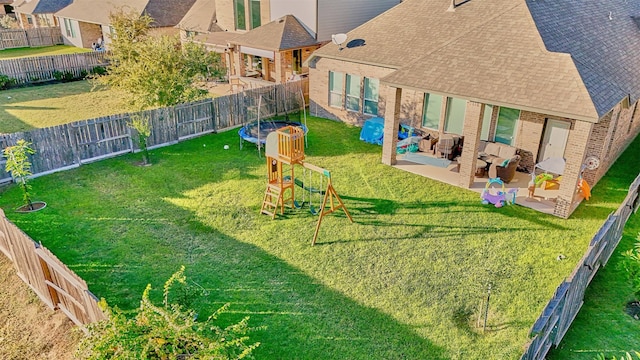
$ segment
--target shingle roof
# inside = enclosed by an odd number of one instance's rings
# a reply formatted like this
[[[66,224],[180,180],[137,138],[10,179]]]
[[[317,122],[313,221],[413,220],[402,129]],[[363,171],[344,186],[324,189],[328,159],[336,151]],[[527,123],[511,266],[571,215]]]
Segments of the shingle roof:
[[[29,14],[52,14],[62,9],[70,4],[74,0],[31,0],[31,1],[23,3],[15,8],[15,11],[22,13]]]
[[[624,97],[630,95],[633,103],[640,97],[640,29],[637,18],[640,14],[640,1],[611,1],[591,0],[578,2],[541,0],[526,2],[538,28],[547,49],[551,51],[571,54],[573,60],[590,94],[600,117],[608,112]]]
[[[217,24],[215,0],[196,0],[191,8],[177,25],[180,29],[199,32],[207,32],[220,31],[222,30]]]
[[[315,45],[318,43],[308,32],[295,16],[291,15],[286,15],[282,17],[238,36],[231,42],[237,44],[266,50],[277,51],[296,48],[300,48]]]
[[[107,0],[97,7],[95,0],[73,0],[73,3],[56,13],[57,16],[85,22],[100,24],[110,24],[109,14],[123,8],[124,11],[132,11],[141,14],[146,13],[155,20],[153,26],[160,27],[164,27],[175,26],[184,16],[189,9],[193,4],[195,0]]]
[[[540,13],[548,12],[553,15],[555,6],[563,9],[583,6],[600,0],[586,0],[581,2],[534,0],[471,0],[457,7],[453,12],[448,11],[450,0],[405,0],[399,5],[350,32],[343,50],[332,44],[326,45],[313,55],[382,66],[398,70],[381,80],[389,84],[495,104],[596,122],[600,116],[623,98],[622,92],[611,92],[610,75],[605,71],[584,72],[578,58],[572,58],[567,48],[545,48],[550,42],[537,29],[542,26],[553,32],[555,22],[535,24],[540,17],[528,8],[538,6]],[[564,16],[556,21],[568,30],[573,26],[571,18]],[[596,39],[588,41],[582,37],[570,44],[577,48]],[[600,61],[584,50],[585,60]],[[628,49],[640,54],[640,46]],[[628,11],[626,17],[628,24],[633,24]],[[626,61],[615,66],[630,67]],[[582,9],[586,17],[590,9]],[[595,22],[595,29],[601,27]],[[635,40],[640,40],[636,32]],[[623,34],[630,34],[626,29]]]

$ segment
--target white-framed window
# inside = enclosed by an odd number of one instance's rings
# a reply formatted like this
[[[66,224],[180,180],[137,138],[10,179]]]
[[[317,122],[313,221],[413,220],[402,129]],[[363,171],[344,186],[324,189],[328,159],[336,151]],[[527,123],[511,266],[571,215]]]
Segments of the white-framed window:
[[[342,108],[344,105],[343,95],[344,83],[344,74],[340,72],[329,71],[329,105],[333,107]]]
[[[496,124],[496,129],[494,139],[495,142],[502,143],[509,145],[513,145],[515,138],[515,134],[519,118],[520,118],[520,110],[511,108],[504,107],[500,107]]]
[[[466,106],[467,100],[449,97],[447,100],[447,103],[444,132],[449,133],[460,135],[464,134],[463,133],[464,119],[465,118]]]
[[[364,77],[364,90],[363,109],[363,113],[369,115],[378,115],[379,89],[379,79]]]
[[[64,19],[65,30],[67,37],[71,38],[75,38],[76,37],[75,30],[73,26],[73,22],[71,19],[65,18]]]
[[[424,100],[422,127],[437,130],[439,129],[443,99],[444,98],[440,95],[425,93]]]
[[[360,76],[348,74],[346,76],[346,85],[345,89],[346,95],[346,104],[345,106],[347,110],[356,111],[360,111],[360,97],[361,93]]]

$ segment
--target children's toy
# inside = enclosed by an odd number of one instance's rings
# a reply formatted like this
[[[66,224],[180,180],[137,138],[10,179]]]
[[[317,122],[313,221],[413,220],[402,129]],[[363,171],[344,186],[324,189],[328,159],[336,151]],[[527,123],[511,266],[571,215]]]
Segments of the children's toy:
[[[271,216],[273,220],[277,213],[284,214],[284,207],[295,208],[303,207],[305,201],[304,192],[302,203],[295,200],[295,186],[300,186],[302,190],[308,192],[310,209],[311,213],[319,216],[312,242],[315,245],[323,217],[341,209],[352,223],[353,221],[350,214],[333,186],[330,171],[306,162],[304,151],[304,131],[298,127],[288,126],[266,135],[265,152],[267,160],[267,167],[268,181],[260,213]],[[306,184],[300,179],[296,179],[294,174],[295,166],[303,166],[303,174],[310,173]],[[313,187],[311,181],[311,172],[319,174],[320,182],[319,187]],[[317,209],[311,202],[314,193],[322,198],[321,203]]]
[[[499,208],[505,205],[509,205],[515,203],[517,191],[517,189],[509,189],[508,192],[505,188],[504,183],[500,178],[491,178],[487,183],[481,194],[481,199],[483,204],[492,204],[496,207]],[[491,187],[492,183],[501,186],[501,190],[496,190]]]

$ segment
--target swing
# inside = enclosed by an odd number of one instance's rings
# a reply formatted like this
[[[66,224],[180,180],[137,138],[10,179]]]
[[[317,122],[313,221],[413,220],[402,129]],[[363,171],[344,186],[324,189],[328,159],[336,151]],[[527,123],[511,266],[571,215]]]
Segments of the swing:
[[[302,196],[302,201],[298,203],[298,200],[294,199],[294,206],[297,210],[301,208],[305,205],[306,201],[305,196],[306,189],[305,189],[303,180],[301,180],[295,177],[294,181],[295,185],[301,188]],[[306,177],[306,172],[307,172],[306,168],[303,168],[303,179]]]
[[[321,174],[319,174],[320,180],[320,188],[314,188],[310,186],[308,187],[310,202],[309,200],[310,206],[310,211],[312,215],[319,215],[322,210],[322,206],[319,208],[315,208],[312,202],[313,193],[317,193],[321,196],[324,195],[325,191],[323,190],[324,182],[324,176]],[[312,174],[310,174],[310,179],[311,181]]]

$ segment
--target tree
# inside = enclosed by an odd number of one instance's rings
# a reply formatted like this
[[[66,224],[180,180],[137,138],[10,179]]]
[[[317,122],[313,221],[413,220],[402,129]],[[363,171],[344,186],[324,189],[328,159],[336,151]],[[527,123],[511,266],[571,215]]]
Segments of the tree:
[[[31,187],[27,182],[28,178],[32,175],[31,170],[31,163],[28,156],[36,153],[30,146],[32,144],[22,139],[17,141],[16,145],[5,148],[3,154],[6,159],[5,171],[10,173],[17,180],[19,185],[23,192],[24,205],[28,207],[29,210],[34,210],[33,204],[31,198],[30,191]]]
[[[186,310],[176,300],[185,300],[185,295],[190,293],[184,272],[184,265],[180,270],[172,275],[164,286],[162,305],[156,305],[149,298],[151,286],[147,286],[143,293],[139,308],[135,312],[135,316],[128,318],[117,308],[110,308],[103,299],[100,303],[109,319],[88,325],[88,334],[80,343],[75,356],[82,359],[235,359],[248,358],[259,343],[247,345],[248,317],[223,329],[213,324],[218,315],[226,311],[229,305],[225,305],[204,321],[197,321],[197,314],[191,310]],[[182,286],[182,292],[176,296],[172,292],[175,286]]]
[[[177,36],[150,36],[150,27],[154,20],[147,15],[140,16],[134,13],[127,13],[121,10],[109,16],[115,33],[110,46],[109,64],[107,75],[98,78],[101,83],[124,90],[131,95],[132,102],[141,109],[160,106],[169,106],[194,100],[202,96],[203,92],[193,84],[200,79],[222,75],[222,67],[219,54],[208,52],[204,46],[194,43],[190,40],[182,44]]]

